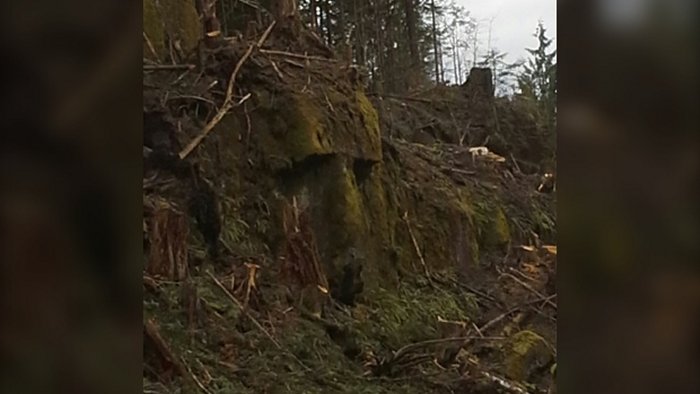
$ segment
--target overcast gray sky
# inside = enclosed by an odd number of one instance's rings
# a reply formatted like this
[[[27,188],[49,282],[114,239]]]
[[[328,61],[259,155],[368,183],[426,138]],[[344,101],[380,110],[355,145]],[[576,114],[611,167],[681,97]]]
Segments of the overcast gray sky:
[[[555,38],[553,45],[556,47],[556,0],[455,0],[458,4],[464,7],[475,18],[480,21],[480,45],[483,51],[486,51],[489,26],[489,22],[493,17],[492,30],[492,46],[508,54],[507,61],[511,62],[528,56],[525,48],[535,48],[538,42],[533,36],[538,22],[541,18],[547,30],[549,36]]]

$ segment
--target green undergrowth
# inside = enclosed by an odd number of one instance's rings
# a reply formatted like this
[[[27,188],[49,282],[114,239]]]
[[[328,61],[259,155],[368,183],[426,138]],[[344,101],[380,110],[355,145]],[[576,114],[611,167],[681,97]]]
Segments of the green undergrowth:
[[[477,311],[476,305],[471,295],[455,289],[445,289],[422,281],[422,283],[403,283],[399,291],[388,291],[380,288],[371,296],[371,300],[368,305],[362,305],[355,309],[354,314],[358,320],[357,327],[364,337],[363,339],[374,347],[396,350],[406,344],[436,338],[438,317],[449,320],[466,321],[475,315]]]
[[[438,338],[437,325],[438,316],[444,319],[464,321],[474,317],[478,311],[472,296],[457,289],[428,283],[427,280],[403,283],[398,291],[378,290],[367,297],[367,302],[346,310],[330,307],[324,314],[325,320],[346,328],[363,353],[352,356],[347,355],[342,345],[319,323],[303,318],[294,310],[283,312],[288,307],[281,296],[283,289],[260,284],[261,296],[269,307],[263,311],[251,310],[252,314],[278,343],[279,347],[258,327],[205,275],[194,273],[188,285],[171,282],[160,283],[158,294],[146,293],[144,304],[144,319],[154,319],[174,354],[181,356],[189,368],[201,379],[208,374],[214,379],[207,381],[207,388],[214,393],[421,393],[431,390],[421,381],[381,379],[364,375],[363,360],[366,354],[385,355],[411,343]],[[184,296],[186,288],[194,288],[199,300],[192,326]],[[181,379],[164,383],[173,392],[188,392],[190,383]]]

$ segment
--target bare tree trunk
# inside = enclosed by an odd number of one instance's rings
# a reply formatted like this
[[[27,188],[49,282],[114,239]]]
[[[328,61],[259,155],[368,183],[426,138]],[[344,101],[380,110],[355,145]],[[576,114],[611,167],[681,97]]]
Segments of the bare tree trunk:
[[[362,17],[362,14],[359,9],[358,0],[353,0],[353,16],[355,28],[355,55],[357,63],[361,65],[365,65],[366,59],[365,55],[366,53],[366,41],[365,41]]]
[[[459,74],[457,62],[457,55],[458,57],[457,46],[456,33],[453,29],[452,42],[452,48],[453,66],[454,82],[458,84],[459,82]]]
[[[317,7],[316,0],[310,0],[311,21],[311,25],[313,32],[317,32],[318,21],[317,20]]]
[[[329,0],[326,0],[322,2],[323,6],[322,6],[326,16],[325,21],[326,19],[326,34],[327,44],[332,47],[333,45],[333,40],[332,27],[330,9],[330,5],[328,1]]]
[[[395,82],[396,75],[395,70],[396,66],[395,49],[395,45],[397,41],[396,34],[395,23],[394,19],[396,15],[392,12],[390,8],[386,8],[388,13],[387,18],[386,30],[388,34],[387,38],[388,46],[385,46],[386,50],[386,57],[385,66],[383,74],[384,78],[385,89],[390,92],[395,92]]]
[[[462,61],[460,48],[458,48],[457,53],[457,59],[458,75],[457,82],[460,86],[461,85],[463,81],[462,77],[463,77],[462,65]]]
[[[345,31],[346,27],[345,10],[344,4],[347,3],[341,0],[338,4],[338,29],[337,33],[338,37],[338,41],[344,43],[346,39],[345,35],[346,35]]]
[[[445,81],[445,73],[444,64],[443,59],[444,61],[443,54],[443,48],[442,43],[438,43],[439,53],[439,61],[440,77],[440,81],[443,82]]]
[[[438,46],[437,29],[436,14],[435,1],[431,0],[432,27],[433,44],[433,48],[435,57],[435,73],[436,83],[439,84],[440,82],[439,61],[438,58]]]
[[[376,80],[376,89],[379,94],[382,94],[384,90],[384,82],[383,78],[385,70],[385,64],[384,59],[385,53],[385,39],[382,27],[383,5],[384,0],[376,0],[375,5],[375,23],[376,45],[376,51],[375,55],[377,72],[375,76]]]
[[[478,24],[477,24],[473,33],[473,46],[472,44],[473,53],[472,68],[477,66],[478,43],[478,35],[479,29]]]
[[[324,32],[324,28],[326,27],[326,23],[325,16],[323,10],[323,6],[319,5],[318,13],[319,21],[319,28],[317,32],[319,35],[319,37],[323,39],[325,37]]]
[[[418,43],[416,29],[417,31],[417,20],[415,10],[415,5],[413,0],[404,0],[404,3],[408,34],[408,39],[410,54],[411,71],[416,72],[420,61],[419,56]]]
[[[228,35],[229,31],[228,20],[228,15],[229,11],[228,4],[230,4],[226,1],[221,1],[219,3],[221,19],[220,18],[222,32],[224,35]]]

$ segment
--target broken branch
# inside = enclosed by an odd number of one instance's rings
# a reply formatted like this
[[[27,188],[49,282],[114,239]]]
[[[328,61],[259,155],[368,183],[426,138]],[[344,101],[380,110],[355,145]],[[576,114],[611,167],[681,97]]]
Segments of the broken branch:
[[[406,211],[403,216],[403,219],[406,224],[408,231],[412,241],[413,245],[423,267],[426,276],[429,282],[431,281],[431,276],[424,258],[422,253],[419,247],[416,239],[411,228],[408,218],[408,212]]]
[[[192,64],[173,64],[169,65],[165,64],[147,64],[143,66],[143,70],[146,71],[169,70],[183,70],[181,69],[191,70],[195,68],[196,66]]]
[[[250,94],[236,104],[233,100],[233,93],[236,79],[239,72],[243,65],[251,55],[255,48],[259,49],[269,36],[274,27],[277,22],[273,22],[267,29],[258,42],[250,45],[248,49],[235,66],[228,83],[224,103],[213,119],[206,125],[199,135],[192,140],[179,154],[180,159],[186,158],[216,126],[231,109],[239,105],[250,97]]]
[[[525,288],[530,291],[534,294],[541,298],[542,301],[551,306],[556,310],[558,306],[548,298],[528,284],[524,282],[515,276],[509,273],[505,273],[502,275],[509,277]]]
[[[207,274],[213,281],[225,294],[242,312],[245,316],[249,318],[258,329],[266,336],[267,336],[277,349],[281,350],[287,353],[302,367],[308,371],[312,370],[307,366],[292,353],[289,351],[284,349],[278,341],[263,327],[261,323],[256,320],[245,308],[243,304],[234,297],[231,293],[211,272],[207,271]]]
[[[260,52],[266,54],[270,55],[283,56],[295,58],[299,59],[310,60],[324,61],[328,62],[337,63],[338,61],[337,59],[327,58],[316,56],[307,55],[288,52],[275,50],[269,50],[261,49]]]
[[[191,368],[186,364],[184,357],[181,357],[181,360],[186,369],[189,374],[189,375],[192,380],[200,390],[206,394],[211,394],[211,393],[196,376],[193,372]]]
[[[144,328],[146,336],[151,339],[163,359],[168,363],[173,366],[179,375],[183,377],[187,377],[187,370],[179,358],[175,356],[160,334],[158,327],[153,319],[144,320]]]
[[[481,336],[466,336],[464,337],[457,337],[437,339],[428,340],[407,345],[399,349],[394,355],[393,359],[395,360],[407,353],[413,350],[432,345],[453,342],[460,342],[472,340],[476,339],[483,340],[502,340],[506,337],[498,336],[493,336],[489,337]]]

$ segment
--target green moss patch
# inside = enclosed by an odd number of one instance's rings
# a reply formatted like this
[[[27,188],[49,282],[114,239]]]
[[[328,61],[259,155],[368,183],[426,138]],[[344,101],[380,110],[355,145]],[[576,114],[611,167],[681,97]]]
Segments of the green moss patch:
[[[331,142],[322,123],[320,109],[313,102],[310,98],[302,95],[293,95],[286,104],[282,105],[277,109],[281,111],[278,116],[284,119],[286,130],[280,130],[285,135],[282,140],[283,148],[289,158],[295,161],[299,161],[309,156],[330,153],[331,151]]]
[[[155,56],[149,47],[148,43],[144,42],[143,49],[144,57],[153,60],[159,60],[159,57],[163,55],[165,50],[165,35],[164,26],[157,10],[155,0],[143,0],[143,31],[156,53]]]
[[[379,122],[379,118],[376,110],[363,91],[357,90],[355,95],[356,101],[362,120],[364,127],[366,145],[365,149],[368,157],[370,157],[378,161],[382,159],[381,142],[381,136]]]
[[[362,332],[367,343],[372,344],[377,348],[382,348],[395,350],[410,343],[437,338],[437,324],[438,316],[448,320],[467,321],[477,313],[477,308],[473,298],[466,293],[450,292],[419,283],[409,284],[405,283],[398,291],[392,291],[380,289],[368,296],[368,305],[360,307],[355,312],[359,322],[358,331]]]
[[[539,335],[532,331],[521,331],[512,336],[502,348],[503,358],[503,363],[505,368],[505,372],[508,377],[517,381],[524,381],[528,380],[532,373],[547,366],[553,358],[553,356],[545,340]]]
[[[485,200],[476,200],[473,206],[474,217],[480,249],[485,251],[494,250],[503,250],[509,243],[511,239],[510,227],[503,208],[495,201],[489,201]]]

